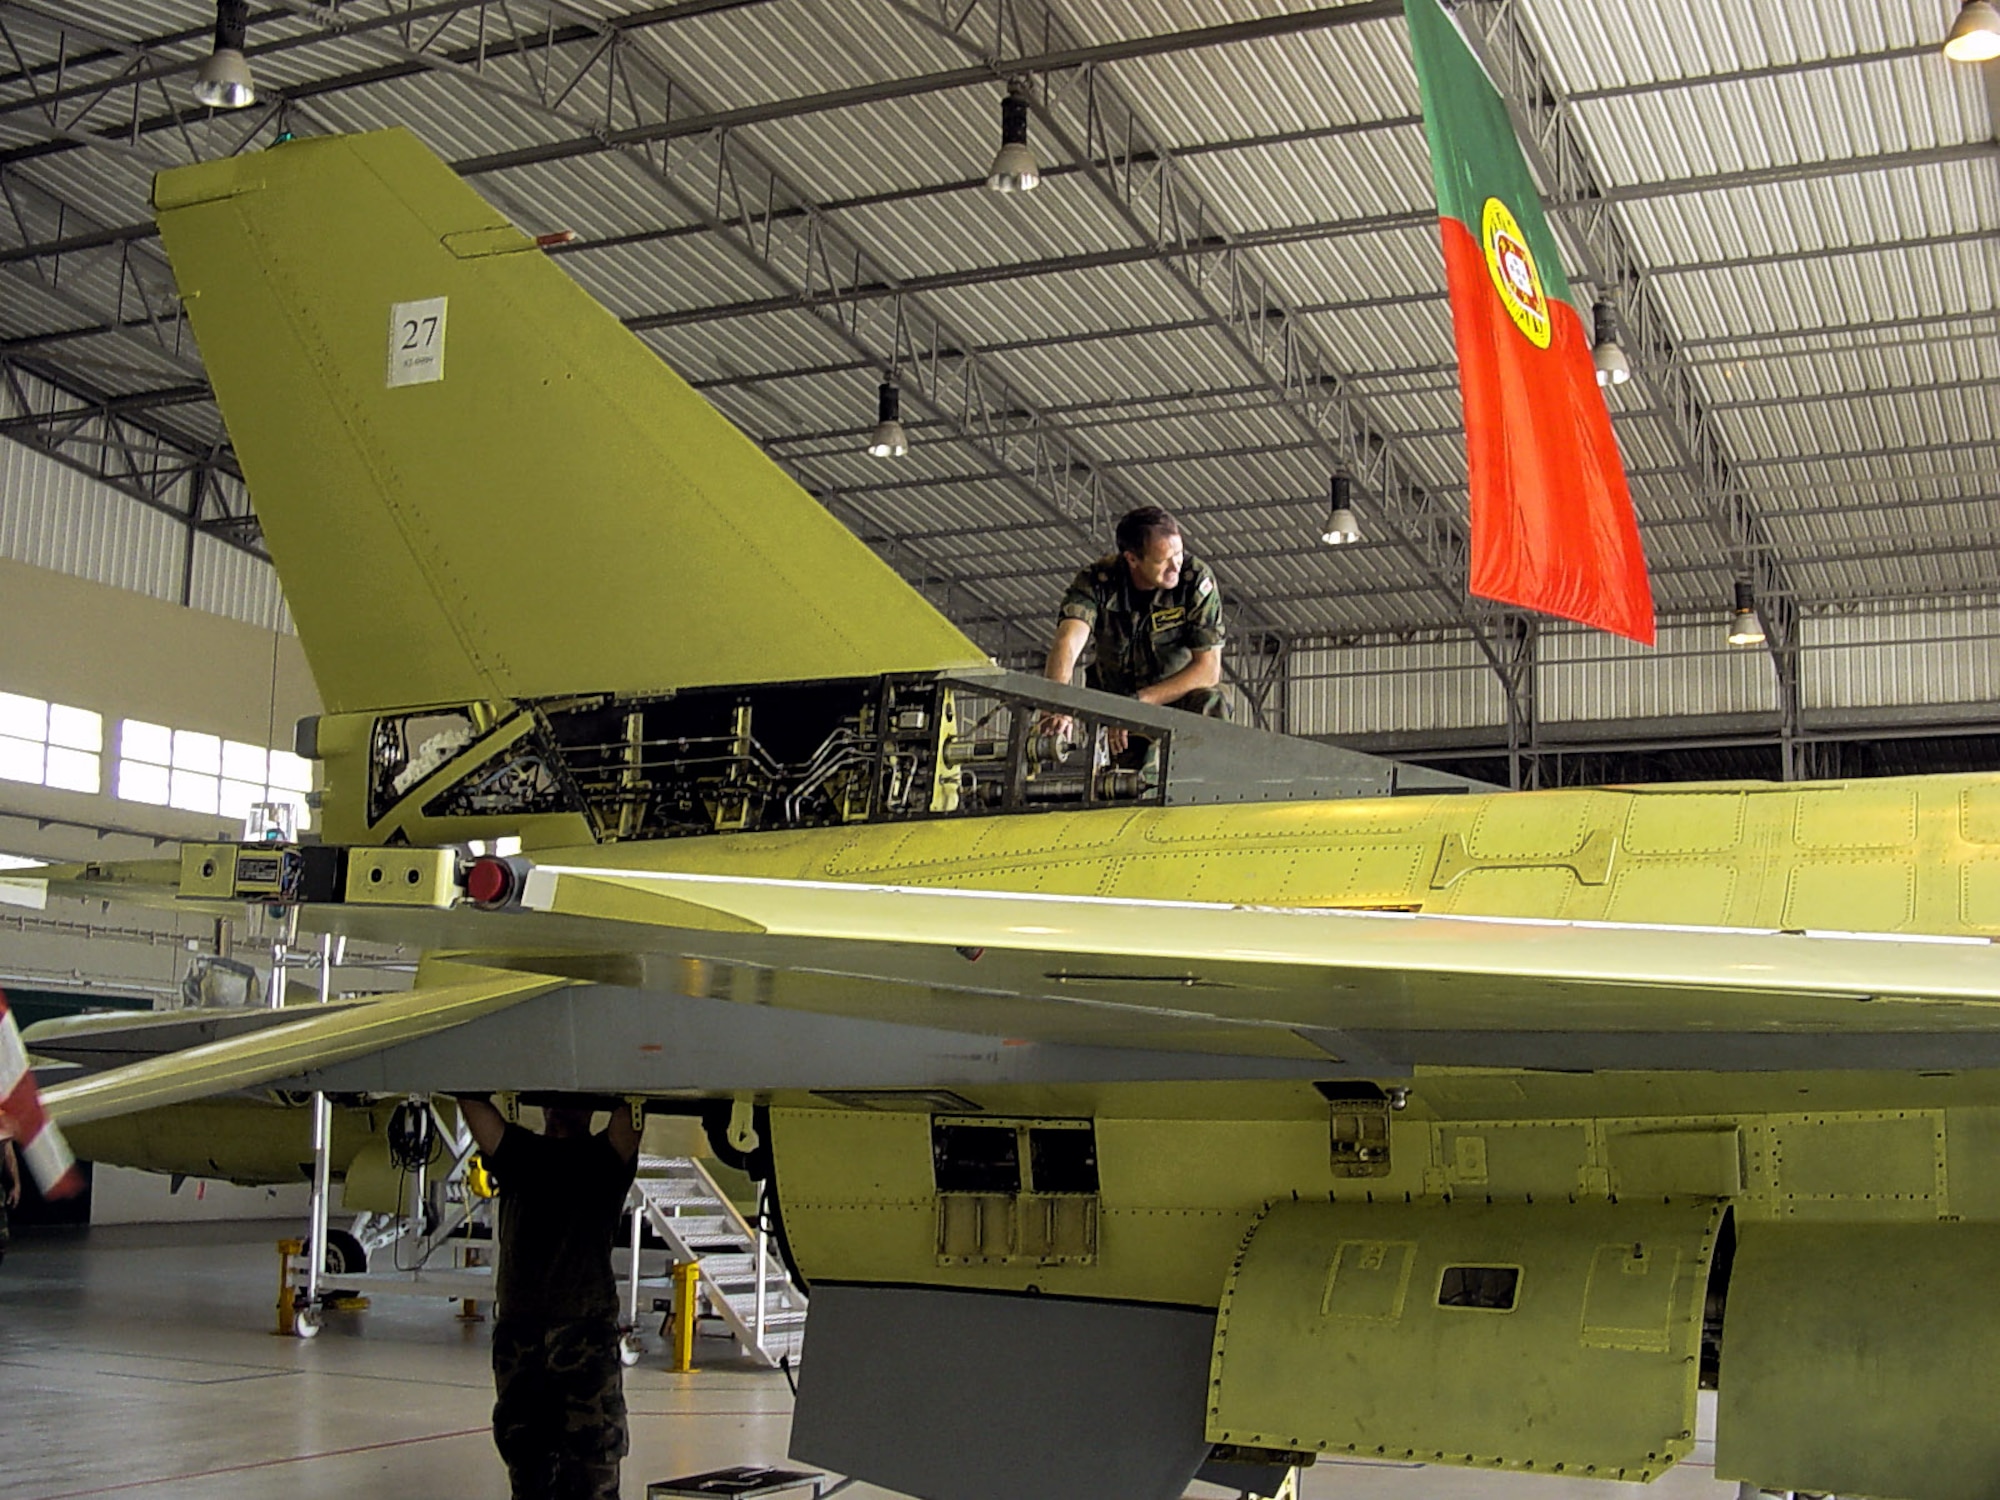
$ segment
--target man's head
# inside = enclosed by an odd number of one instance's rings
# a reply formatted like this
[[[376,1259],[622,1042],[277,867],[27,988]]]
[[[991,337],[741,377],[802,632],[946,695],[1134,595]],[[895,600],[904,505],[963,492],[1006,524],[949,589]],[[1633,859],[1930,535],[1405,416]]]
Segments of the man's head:
[[[1135,587],[1144,590],[1171,588],[1178,583],[1184,557],[1184,546],[1179,526],[1170,513],[1158,506],[1143,506],[1126,514],[1119,522],[1116,531],[1116,544],[1126,564]]]
[[[557,1138],[569,1138],[588,1136],[593,1112],[587,1107],[564,1105],[544,1106],[544,1131],[546,1135]]]

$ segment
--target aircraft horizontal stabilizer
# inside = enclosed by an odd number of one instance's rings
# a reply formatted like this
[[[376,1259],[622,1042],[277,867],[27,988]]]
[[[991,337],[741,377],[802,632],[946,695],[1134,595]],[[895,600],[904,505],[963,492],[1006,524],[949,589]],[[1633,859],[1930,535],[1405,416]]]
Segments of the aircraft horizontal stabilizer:
[[[303,1009],[300,1020],[131,1064],[49,1089],[43,1097],[49,1116],[60,1125],[77,1124],[250,1087],[440,1032],[561,986],[566,981],[541,975],[468,969],[472,977],[453,984],[415,990],[366,1005]]]
[[[985,655],[414,135],[400,130],[303,140],[162,173],[153,193],[161,234],[324,704],[332,712],[600,691],[635,691],[985,665]]]

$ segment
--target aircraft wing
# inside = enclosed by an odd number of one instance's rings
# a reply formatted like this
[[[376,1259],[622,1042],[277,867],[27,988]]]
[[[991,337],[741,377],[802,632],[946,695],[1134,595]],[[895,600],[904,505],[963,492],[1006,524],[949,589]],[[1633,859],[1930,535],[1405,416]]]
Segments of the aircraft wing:
[[[562,1057],[561,1086],[603,1092],[759,1087],[921,1086],[974,1080],[969,1049],[1057,1057],[1069,1077],[1405,1074],[1420,1065],[1728,1069],[1979,1066],[2000,1063],[2000,955],[1987,939],[1764,931],[1100,898],[550,865],[532,868],[517,912],[306,907],[301,923],[457,951],[484,967],[463,980],[193,1048],[51,1089],[51,1106],[68,1122],[302,1076],[336,1089],[508,1087]],[[771,1077],[733,1065],[745,1054],[787,1059]],[[462,1076],[467,1057],[488,1060],[475,1077]]]
[[[298,1074],[307,1067],[328,1065],[459,1026],[563,985],[562,979],[516,972],[472,970],[459,982],[414,990],[362,1006],[302,1007],[299,1020],[167,1054],[56,1086],[42,1094],[47,1112],[60,1125],[71,1125],[249,1087]]]
[[[2000,952],[1985,938],[1767,931],[1083,897],[542,865],[528,876],[524,904],[538,912],[678,930],[684,950],[724,952],[748,930],[769,941],[771,956],[799,972],[853,972],[858,951],[919,950],[959,973],[964,989],[1129,1013],[1140,1034],[1171,1020],[1278,1030],[1698,1033],[1747,1028],[1773,1033],[2000,1032]]]

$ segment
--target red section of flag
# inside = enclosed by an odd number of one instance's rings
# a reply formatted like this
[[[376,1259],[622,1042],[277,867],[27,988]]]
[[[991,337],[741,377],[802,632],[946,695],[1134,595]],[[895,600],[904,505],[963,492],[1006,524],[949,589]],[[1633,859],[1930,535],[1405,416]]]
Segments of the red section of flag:
[[[82,1190],[83,1179],[58,1128],[46,1117],[16,1024],[6,1004],[4,994],[0,994],[0,1139],[14,1140],[44,1199],[68,1197]]]
[[[1454,218],[1441,220],[1466,418],[1472,525],[1471,591],[1485,598],[1566,617],[1650,645],[1656,639],[1651,594],[1633,508],[1605,402],[1597,385],[1590,344],[1574,306],[1550,297],[1551,339],[1547,350],[1535,347],[1514,324],[1498,297],[1476,232]]]

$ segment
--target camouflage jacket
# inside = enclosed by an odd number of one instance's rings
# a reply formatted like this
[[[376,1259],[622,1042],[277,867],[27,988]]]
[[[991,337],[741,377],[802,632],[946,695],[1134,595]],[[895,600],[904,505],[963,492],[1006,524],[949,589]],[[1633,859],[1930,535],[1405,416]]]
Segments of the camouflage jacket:
[[[1222,646],[1224,637],[1220,591],[1212,569],[1194,557],[1186,557],[1177,584],[1168,590],[1136,591],[1123,558],[1114,552],[1081,570],[1067,589],[1060,608],[1060,618],[1081,620],[1091,628],[1097,655],[1085,678],[1090,686],[1127,696],[1170,677],[1190,664],[1194,651]]]

